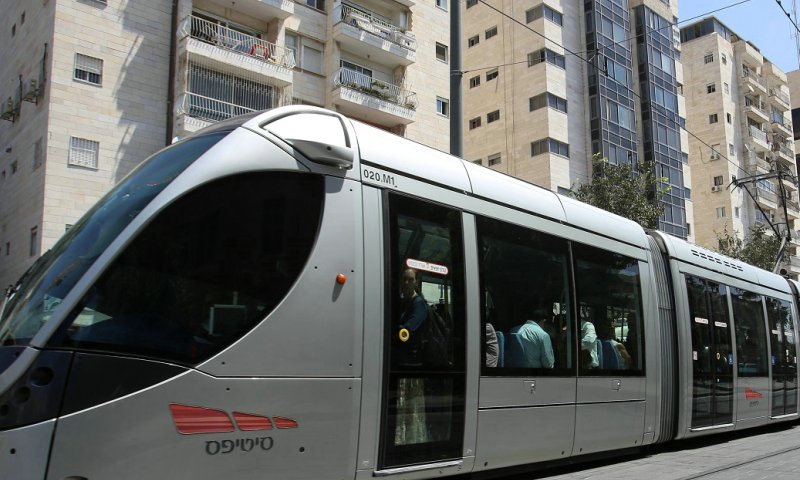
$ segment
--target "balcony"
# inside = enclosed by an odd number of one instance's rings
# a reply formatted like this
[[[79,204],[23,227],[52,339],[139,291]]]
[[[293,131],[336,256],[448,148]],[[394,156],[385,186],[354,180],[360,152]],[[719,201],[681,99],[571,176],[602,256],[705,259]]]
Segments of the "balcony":
[[[373,123],[389,127],[399,125],[405,125],[413,122],[413,118],[417,105],[416,93],[404,89],[398,86],[377,80],[371,77],[346,68],[340,68],[331,79],[333,88],[333,103],[337,105],[342,113]]]
[[[363,57],[368,57],[381,64],[391,66],[408,66],[416,61],[416,53],[417,43],[414,35],[401,27],[393,25],[374,13],[343,4],[336,7],[334,14],[335,22],[333,33],[334,39],[339,42],[343,50],[351,51]]]
[[[787,146],[782,144],[775,143],[773,146],[773,150],[780,159],[793,165],[795,161],[795,156],[793,150]]]
[[[756,173],[764,173],[769,172],[773,170],[773,168],[770,162],[764,159],[754,156],[751,160],[751,171],[754,171]]]
[[[734,50],[736,55],[744,62],[757,66],[761,66],[764,62],[764,58],[757,48],[748,42],[740,39],[734,43]]]
[[[778,132],[787,138],[793,138],[793,132],[791,124],[786,118],[781,115],[773,113],[770,120],[774,132]]]
[[[763,207],[767,209],[773,210],[778,207],[778,196],[773,192],[759,187],[755,189],[754,194],[756,201]]]
[[[784,92],[780,89],[775,87],[769,89],[769,94],[772,99],[773,103],[783,111],[789,110],[791,108],[790,97]]]
[[[235,3],[235,8],[237,12],[241,12],[247,16],[264,20],[268,20],[275,18],[283,20],[293,15],[295,11],[295,2],[292,0],[237,0]],[[212,3],[220,6],[223,8],[231,8],[232,4],[231,0],[206,0]]]
[[[179,35],[186,39],[185,48],[190,55],[202,57],[216,69],[233,72],[238,71],[246,72],[259,76],[259,81],[282,87],[291,85],[293,77],[292,69],[295,65],[294,52],[261,39],[195,16],[187,16],[179,28]]]
[[[767,105],[758,99],[747,96],[745,96],[745,103],[744,110],[745,114],[755,122],[760,124],[761,123],[769,122],[770,116],[767,110]]]
[[[766,84],[762,76],[758,74],[753,70],[747,67],[743,67],[742,72],[742,86],[746,89],[754,92],[767,93],[767,89]]]
[[[748,130],[750,138],[750,142],[753,146],[756,151],[762,152],[766,152],[770,150],[770,145],[768,141],[766,132],[762,131],[757,127],[753,125],[749,125]]]

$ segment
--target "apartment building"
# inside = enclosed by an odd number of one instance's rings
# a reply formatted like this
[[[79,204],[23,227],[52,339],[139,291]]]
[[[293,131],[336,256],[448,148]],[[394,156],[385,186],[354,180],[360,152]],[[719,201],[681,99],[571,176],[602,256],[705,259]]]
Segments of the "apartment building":
[[[694,185],[696,237],[697,244],[718,249],[718,234],[725,232],[744,238],[756,224],[771,229],[774,224],[782,234],[789,228],[793,240],[788,246],[789,273],[796,277],[800,271],[797,250],[800,240],[795,224],[800,217],[797,186],[795,182],[797,170],[790,114],[791,106],[787,75],[762,55],[757,46],[740,37],[716,18],[709,17],[681,29],[685,75],[684,94],[692,107],[687,118],[687,129],[697,136],[689,141],[690,160]]]
[[[486,1],[467,0],[463,17],[465,158],[564,194],[577,184],[591,181],[591,158],[598,153],[613,163],[636,163],[641,159],[652,160],[669,190],[662,200],[665,210],[658,227],[671,234],[692,240],[692,207],[685,124],[685,101],[682,95],[681,47],[676,26],[677,2],[665,0],[574,0]]]
[[[176,2],[111,0],[10,0],[4,3],[5,14],[0,21],[0,61],[4,66],[0,80],[0,287],[11,283],[81,217],[84,212],[143,159],[176,138],[237,114],[289,104],[320,105],[445,151],[449,146],[449,6],[447,0],[295,0],[180,0]]]

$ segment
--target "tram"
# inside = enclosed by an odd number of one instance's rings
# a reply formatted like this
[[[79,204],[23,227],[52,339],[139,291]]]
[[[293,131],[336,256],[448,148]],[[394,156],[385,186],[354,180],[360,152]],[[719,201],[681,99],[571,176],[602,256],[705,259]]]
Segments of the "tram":
[[[796,326],[799,284],[557,194],[321,109],[294,105],[237,118],[211,126],[152,155],[103,198],[23,276],[4,301],[0,326],[0,478],[74,480],[161,478],[300,479],[417,479],[486,474],[499,469],[578,459],[665,442],[798,419]],[[444,340],[436,360],[425,352],[434,322]]]

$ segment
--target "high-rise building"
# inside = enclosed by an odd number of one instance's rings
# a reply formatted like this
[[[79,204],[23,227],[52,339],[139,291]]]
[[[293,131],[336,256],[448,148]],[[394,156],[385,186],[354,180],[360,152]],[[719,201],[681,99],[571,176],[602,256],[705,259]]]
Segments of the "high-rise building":
[[[234,115],[287,104],[301,103],[326,107],[439,149],[449,147],[449,7],[447,1],[377,0],[342,1],[338,0],[196,0],[123,2],[114,0],[9,0],[3,4],[0,91],[0,287],[12,282],[65,232],[89,207],[144,158],[178,137]]]
[[[719,235],[731,234],[744,239],[757,224],[771,230],[775,227],[782,237],[789,228],[793,240],[787,245],[789,271],[795,278],[800,271],[796,250],[800,240],[795,230],[795,223],[800,217],[796,180],[797,171],[790,114],[791,105],[787,76],[774,64],[764,57],[756,46],[739,36],[717,19],[709,17],[681,29],[685,75],[684,91],[688,102],[692,105],[687,118],[687,128],[695,135],[689,142],[694,189],[696,236],[697,243],[710,248],[719,248]]]
[[[506,1],[496,0],[487,2],[467,1],[464,16],[464,73],[465,158],[563,193],[577,184],[591,181],[591,158],[598,153],[613,163],[637,163],[641,158],[655,162],[657,174],[665,179],[664,211],[658,227],[671,234],[691,239],[692,210],[685,124],[685,102],[681,94],[682,82],[681,47],[676,26],[677,2],[664,0],[554,0]]]

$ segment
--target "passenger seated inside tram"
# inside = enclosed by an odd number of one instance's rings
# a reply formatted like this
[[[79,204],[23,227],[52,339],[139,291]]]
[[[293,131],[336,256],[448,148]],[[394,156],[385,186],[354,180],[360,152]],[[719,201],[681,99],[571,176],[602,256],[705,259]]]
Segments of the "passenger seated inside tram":
[[[623,370],[629,368],[631,363],[631,357],[623,343],[617,341],[614,336],[614,324],[612,319],[608,318],[597,319],[597,335],[601,342],[604,358],[613,355],[614,358],[612,362],[603,361],[603,368],[610,369],[618,369]]]
[[[534,315],[534,319],[530,319],[518,327],[516,333],[523,345],[525,360],[525,367],[532,368],[554,368],[554,356],[551,337],[542,327],[546,320],[546,314],[545,310],[541,308],[537,308]]]
[[[491,323],[486,323],[485,328],[485,343],[486,347],[485,356],[485,360],[486,366],[491,368],[498,367],[499,355],[499,349],[497,333]]]
[[[580,354],[580,365],[582,369],[598,368],[599,364],[597,348],[597,337],[594,324],[587,319],[582,317],[580,324],[581,331]]]

